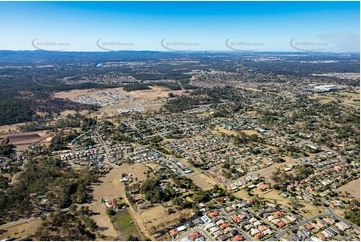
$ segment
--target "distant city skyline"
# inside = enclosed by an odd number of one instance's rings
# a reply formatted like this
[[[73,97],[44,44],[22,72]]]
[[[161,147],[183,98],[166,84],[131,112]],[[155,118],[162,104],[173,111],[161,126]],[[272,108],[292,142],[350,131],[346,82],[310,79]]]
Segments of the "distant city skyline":
[[[2,31],[0,42],[0,50],[48,50],[71,51],[106,51],[129,50],[171,51],[238,51],[243,52],[258,51],[313,52],[317,51],[336,52],[360,52],[360,2],[352,2],[0,2],[0,27]]]

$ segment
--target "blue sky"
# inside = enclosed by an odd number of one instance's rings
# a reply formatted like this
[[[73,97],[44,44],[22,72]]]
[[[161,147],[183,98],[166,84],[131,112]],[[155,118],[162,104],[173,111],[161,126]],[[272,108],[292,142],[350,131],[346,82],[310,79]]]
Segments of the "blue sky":
[[[232,50],[287,51],[314,51],[359,52],[360,2],[0,2],[0,26],[1,32],[0,49],[19,50],[33,50],[37,49],[89,51],[120,50],[126,49],[131,50]]]

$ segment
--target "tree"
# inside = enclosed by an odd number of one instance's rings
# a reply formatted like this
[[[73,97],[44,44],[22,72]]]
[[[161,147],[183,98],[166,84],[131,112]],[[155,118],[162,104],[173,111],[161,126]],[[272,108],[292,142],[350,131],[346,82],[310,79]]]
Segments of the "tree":
[[[75,204],[71,204],[73,205],[70,205],[69,209],[71,213],[73,213],[74,214],[77,210],[77,205]]]
[[[126,239],[126,241],[139,241],[139,238],[136,236],[132,235],[128,235]]]
[[[0,156],[9,156],[15,153],[15,146],[11,144],[3,144],[1,145],[0,146]]]
[[[113,209],[107,208],[106,209],[106,214],[110,216],[114,215],[114,213]]]

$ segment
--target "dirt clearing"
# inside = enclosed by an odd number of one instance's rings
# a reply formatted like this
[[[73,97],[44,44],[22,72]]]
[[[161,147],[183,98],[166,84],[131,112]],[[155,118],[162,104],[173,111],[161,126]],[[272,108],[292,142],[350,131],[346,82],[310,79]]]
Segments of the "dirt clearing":
[[[208,190],[212,188],[217,183],[207,176],[203,174],[191,174],[187,177],[190,178],[194,183],[194,184],[201,188],[203,190]]]
[[[124,196],[125,192],[123,183],[120,182],[121,177],[122,173],[132,174],[133,179],[137,178],[138,181],[143,181],[147,179],[146,174],[143,173],[149,169],[141,163],[136,163],[134,164],[122,164],[121,166],[113,168],[110,172],[106,174],[102,177],[100,179],[103,183],[93,185],[93,197],[95,201],[99,201],[102,199],[108,199],[117,197]]]
[[[346,191],[350,193],[354,197],[359,199],[360,197],[360,177],[359,179],[352,181],[344,185],[337,189],[340,191]]]
[[[272,172],[274,172],[277,168],[281,168],[279,169],[283,170],[283,167],[295,166],[295,162],[289,158],[287,157],[285,157],[286,162],[282,163],[278,163],[272,162],[274,163],[270,166],[253,172],[248,173],[251,174],[255,175],[259,174],[262,178],[263,177],[273,185],[274,183],[272,179],[271,180]]]
[[[102,177],[100,179],[102,183],[93,185],[93,196],[94,202],[89,205],[89,209],[99,214],[91,216],[100,228],[104,229],[101,233],[108,237],[109,239],[113,239],[119,236],[118,232],[115,229],[110,218],[106,213],[106,209],[105,204],[100,202],[103,199],[107,199],[109,200],[113,198],[124,197],[125,195],[125,187],[119,180],[121,177],[122,173],[132,174],[133,178],[137,178],[139,182],[140,181],[144,181],[148,177],[143,173],[149,169],[141,163],[137,163],[133,164],[122,164],[121,166],[113,168],[110,172],[106,174]]]
[[[50,131],[44,130],[44,131],[24,132],[14,134],[4,135],[0,135],[0,142],[4,140],[9,139],[9,143],[15,145],[21,145],[34,144],[42,142],[42,141],[47,142],[51,140],[52,134]]]
[[[73,99],[86,96],[91,97],[96,99],[107,100],[107,95],[101,95],[107,93],[111,93],[111,95],[120,95],[124,98],[116,101],[115,103],[104,106],[100,108],[100,112],[110,114],[114,114],[118,113],[118,110],[122,110],[141,107],[141,111],[155,110],[159,110],[168,98],[170,92],[176,95],[180,95],[185,92],[181,90],[170,90],[167,88],[156,86],[150,86],[150,90],[140,90],[128,92],[124,91],[122,87],[117,88],[99,89],[91,89],[75,90],[59,92],[53,94],[53,98]]]
[[[0,126],[0,134],[6,134],[14,132],[19,130],[19,127],[27,123],[18,123],[14,124],[4,125]]]
[[[157,205],[153,207],[139,213],[140,216],[143,221],[143,223],[147,228],[149,231],[153,231],[152,230],[153,225],[157,231],[157,227],[159,229],[170,226],[170,225],[178,223],[178,218],[181,216],[186,217],[184,218],[190,217],[193,211],[192,209],[184,209],[171,214],[168,214],[168,209],[164,207],[161,205]]]
[[[20,238],[25,238],[28,236],[35,234],[36,231],[39,226],[40,228],[40,226],[42,222],[40,218],[36,219],[35,219],[29,222],[24,223],[7,228],[5,233],[4,233],[0,235],[0,239],[3,240],[7,238],[7,237]]]

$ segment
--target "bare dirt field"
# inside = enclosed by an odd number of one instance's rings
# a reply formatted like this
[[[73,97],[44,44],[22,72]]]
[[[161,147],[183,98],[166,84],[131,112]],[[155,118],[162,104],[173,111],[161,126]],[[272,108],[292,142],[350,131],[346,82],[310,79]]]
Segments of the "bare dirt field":
[[[176,211],[176,213],[168,214],[167,208],[166,208],[161,205],[157,205],[155,206],[150,208],[144,211],[140,212],[140,214],[139,214],[143,221],[143,223],[148,229],[149,231],[152,226],[158,227],[157,226],[165,227],[163,226],[168,226],[176,222],[171,222],[173,221],[181,216],[181,214],[186,217],[190,216],[193,211],[192,209],[184,209],[180,211]]]
[[[233,195],[238,198],[244,199],[248,199],[253,198],[247,194],[249,193],[244,189],[241,190],[236,192],[233,194]]]
[[[11,134],[5,135],[0,135],[0,142],[5,139],[9,139],[11,144],[16,145],[21,145],[34,144],[42,142],[46,142],[51,140],[52,134],[50,131],[44,130],[44,131],[24,132]]]
[[[180,95],[184,93],[184,91],[180,90],[171,90],[167,88],[155,86],[150,86],[151,90],[144,90],[134,91],[127,93],[131,95],[134,99],[136,101],[142,104],[161,104],[165,102],[165,101],[168,97],[169,93],[172,93],[176,95]]]
[[[255,130],[241,130],[241,132],[243,132],[248,135],[253,135],[254,134],[258,136],[263,136]]]
[[[107,238],[112,240],[118,236],[118,234],[113,225],[110,218],[106,213],[106,210],[105,205],[100,203],[101,202],[97,202],[90,205],[89,204],[89,209],[95,213],[99,213],[97,215],[93,215],[92,217],[101,230],[101,234],[107,236]]]
[[[287,167],[291,165],[295,165],[295,163],[293,160],[289,159],[288,160],[286,156],[286,158],[283,158],[287,161],[283,163],[274,163],[270,166],[259,170],[257,171],[251,172],[248,174],[254,174],[254,175],[258,174],[262,177],[265,177],[267,181],[268,181],[272,184],[273,184],[273,180],[271,179],[272,173],[273,172],[278,168],[282,169],[283,167]]]
[[[356,180],[354,180],[352,181],[347,184],[344,185],[337,189],[340,191],[346,191],[350,193],[350,194],[356,198],[360,198],[360,178]]]
[[[360,107],[360,95],[359,91],[354,92],[344,91],[340,91],[338,92],[331,92],[324,94],[315,94],[310,96],[311,99],[319,99],[320,103],[327,103],[339,99],[341,100],[343,104],[349,104],[358,107]]]
[[[215,128],[215,130],[219,133],[223,133],[231,135],[231,134],[236,135],[237,135],[237,132],[225,129],[217,125]]]
[[[41,224],[42,222],[40,218],[28,222],[24,223],[7,228],[5,233],[4,233],[0,235],[0,239],[3,240],[7,238],[7,237],[20,238],[24,238],[27,236],[34,235],[37,229]]]
[[[139,182],[147,179],[146,174],[143,173],[149,169],[141,163],[135,163],[133,164],[122,164],[121,166],[113,168],[110,172],[100,179],[102,183],[93,186],[94,191],[93,192],[94,200],[99,201],[103,198],[113,198],[117,196],[121,196],[125,194],[124,186],[119,180],[121,177],[122,173],[132,174],[134,179],[137,178]]]
[[[110,172],[100,179],[103,183],[93,185],[93,196],[94,202],[89,205],[89,209],[99,214],[93,216],[93,218],[99,227],[103,228],[103,231],[101,233],[108,237],[108,239],[113,239],[118,236],[119,236],[112,223],[109,217],[106,213],[106,209],[105,204],[101,203],[101,199],[109,199],[121,197],[125,196],[125,189],[123,184],[119,180],[121,177],[122,173],[131,173],[133,176],[133,178],[137,177],[138,181],[142,181],[146,179],[146,175],[142,173],[147,170],[147,167],[140,163],[131,164],[124,164],[118,167],[113,168]]]
[[[217,183],[207,176],[203,174],[191,174],[187,177],[189,178],[193,181],[195,185],[196,185],[204,190],[208,190],[212,188]]]
[[[55,98],[59,98],[68,99],[75,98],[86,95],[90,95],[89,96],[98,94],[99,93],[108,91],[112,90],[113,91],[117,91],[114,89],[98,89],[100,90],[92,89],[74,89],[70,91],[66,91],[58,92],[54,93],[53,96]]]
[[[99,98],[98,94],[108,92],[116,93],[125,97],[124,99],[118,100],[118,104],[105,106],[100,108],[100,112],[111,114],[116,114],[120,109],[124,109],[135,108],[138,106],[142,106],[143,111],[154,110],[159,110],[166,101],[170,92],[174,94],[179,95],[185,91],[179,90],[170,90],[167,88],[155,86],[150,86],[151,90],[141,90],[128,92],[124,91],[122,87],[118,88],[98,89],[91,89],[75,90],[59,92],[53,94],[53,97],[58,98],[68,99],[72,99],[77,98],[83,96],[90,96],[95,98]]]
[[[77,112],[78,111],[72,110],[67,110],[60,112],[60,115],[64,117],[70,114],[73,115],[75,115]],[[89,111],[87,110],[83,110],[79,111],[79,112],[81,115],[85,115],[88,114]]]
[[[1,125],[0,128],[0,134],[6,134],[11,133],[17,131],[18,131],[18,127],[25,124],[26,123],[15,123],[17,124]]]
[[[241,86],[237,86],[237,88],[245,89],[248,90],[258,92],[262,92],[262,90],[255,88],[251,87],[247,87],[243,86],[239,85]]]

